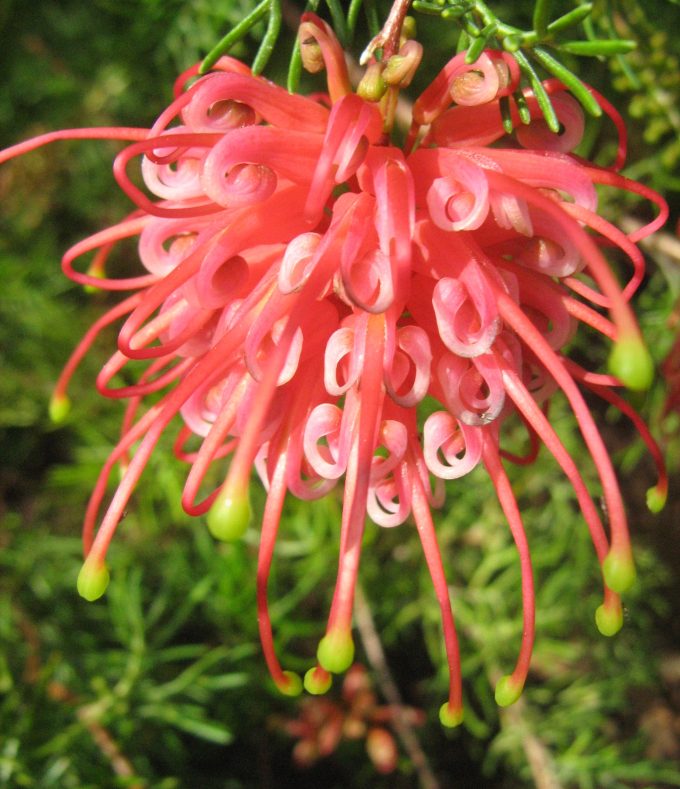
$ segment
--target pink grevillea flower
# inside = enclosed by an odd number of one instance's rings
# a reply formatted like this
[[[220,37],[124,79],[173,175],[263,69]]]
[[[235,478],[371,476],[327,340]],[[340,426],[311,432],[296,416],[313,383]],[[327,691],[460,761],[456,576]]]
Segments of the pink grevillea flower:
[[[659,462],[659,482],[649,495],[653,509],[663,505],[667,482],[659,454],[644,424],[617,391],[622,385],[641,390],[649,384],[653,368],[628,302],[644,276],[644,260],[634,243],[664,223],[667,208],[655,193],[617,173],[625,158],[625,129],[606,99],[592,92],[619,130],[620,146],[614,167],[600,168],[571,153],[584,131],[580,108],[555,79],[545,83],[565,132],[549,133],[532,92],[524,91],[532,124],[521,125],[514,99],[520,75],[512,56],[489,50],[470,66],[456,55],[415,102],[406,145],[401,148],[389,139],[399,90],[410,81],[422,53],[414,40],[370,63],[358,93],[352,92],[342,52],[330,28],[314,14],[305,14],[299,33],[305,61],[314,71],[326,67],[328,94],[305,97],[290,94],[225,57],[212,73],[194,80],[196,67],[179,78],[175,99],[150,129],[87,129],[52,133],[5,150],[0,162],[57,139],[110,138],[131,142],[114,160],[115,179],[137,207],[125,220],[75,245],[63,258],[63,271],[77,283],[133,293],[100,318],[77,347],[56,388],[52,408],[57,417],[67,409],[66,383],[102,328],[122,320],[117,349],[101,370],[96,386],[106,397],[127,399],[121,438],[105,464],[86,511],[80,593],[90,600],[102,595],[109,579],[104,557],[119,520],[159,438],[177,416],[183,421],[174,451],[191,465],[181,501],[188,514],[205,515],[214,537],[230,540],[243,534],[251,518],[247,489],[254,466],[267,490],[257,569],[259,627],[267,665],[277,686],[285,693],[299,693],[302,681],[278,664],[268,610],[267,583],[286,492],[305,500],[324,496],[343,478],[338,574],[327,627],[304,685],[317,694],[353,662],[352,606],[366,519],[388,528],[414,521],[440,606],[450,677],[450,694],[439,715],[447,726],[462,720],[460,661],[449,593],[430,508],[444,504],[444,481],[461,478],[481,463],[491,478],[520,555],[524,626],[517,665],[496,687],[498,703],[512,704],[526,683],[534,636],[534,591],[529,544],[502,460],[530,463],[543,442],[573,485],[601,567],[605,595],[595,617],[602,633],[613,634],[622,624],[621,594],[632,584],[634,571],[622,498],[607,450],[581,392],[585,387],[631,416]],[[548,403],[557,390],[567,398],[598,473],[609,518],[606,529],[578,468],[546,416]],[[597,185],[629,190],[657,204],[660,214],[642,229],[628,236],[597,214]],[[576,330],[602,336],[613,344],[609,373],[588,372],[562,353]],[[145,273],[123,281],[105,276],[106,261],[115,244],[135,236]],[[525,424],[533,450],[517,458],[502,449],[502,425],[513,414]],[[601,250],[614,247],[630,263],[630,278],[622,288]],[[115,466],[124,472],[101,521],[98,516]],[[134,384],[116,384],[130,363],[147,365]],[[127,166],[139,156],[146,192],[131,181]],[[500,107],[504,99],[518,131],[505,133]],[[226,478],[211,490],[209,470],[226,468]],[[89,273],[80,273],[74,262],[92,253]]]

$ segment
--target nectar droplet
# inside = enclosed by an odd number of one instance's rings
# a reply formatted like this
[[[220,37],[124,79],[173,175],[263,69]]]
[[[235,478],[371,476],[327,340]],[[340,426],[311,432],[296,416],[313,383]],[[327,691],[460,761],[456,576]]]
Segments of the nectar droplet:
[[[495,699],[497,704],[501,707],[506,707],[515,703],[519,698],[523,690],[523,684],[518,684],[514,682],[511,675],[505,675],[498,680],[495,689]]]
[[[354,643],[350,632],[344,632],[332,631],[322,638],[317,649],[317,658],[320,666],[327,671],[333,673],[341,673],[347,670],[352,664],[354,657]]]
[[[77,581],[77,589],[79,594],[85,599],[91,602],[100,598],[106,591],[109,581],[109,572],[106,564],[97,560],[93,560],[87,559],[80,570]]]

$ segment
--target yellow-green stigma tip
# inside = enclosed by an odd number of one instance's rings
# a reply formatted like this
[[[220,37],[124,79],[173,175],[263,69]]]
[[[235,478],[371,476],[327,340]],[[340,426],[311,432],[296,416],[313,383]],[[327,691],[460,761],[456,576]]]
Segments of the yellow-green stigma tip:
[[[646,493],[646,503],[649,510],[653,513],[659,513],[665,506],[667,498],[667,493],[658,489],[657,487],[650,487]]]
[[[55,396],[50,401],[48,410],[51,421],[56,424],[61,424],[66,419],[71,407],[71,403],[69,398],[65,396]]]
[[[623,613],[620,605],[615,606],[614,608],[608,607],[603,604],[596,609],[595,618],[596,624],[598,629],[602,635],[609,637],[613,636],[619,632],[623,624]]]
[[[458,726],[462,723],[464,714],[462,708],[455,710],[457,709],[452,708],[449,702],[445,702],[440,708],[439,713],[439,718],[442,725],[448,728],[454,728]]]
[[[283,674],[285,678],[284,682],[277,683],[277,687],[280,692],[286,696],[295,697],[301,694],[303,687],[302,681],[297,673],[290,671],[284,671]]]
[[[208,527],[211,534],[217,539],[224,541],[234,541],[240,539],[247,530],[252,515],[249,499],[247,493],[240,493],[236,495],[220,493],[216,498],[207,516]]]
[[[327,671],[333,673],[341,673],[347,670],[352,664],[354,657],[354,643],[351,634],[346,632],[331,632],[322,638],[317,649],[317,658],[320,666]]]
[[[91,284],[85,284],[83,287],[84,292],[88,294],[94,294],[102,292],[102,288],[98,287],[97,285]],[[88,276],[94,277],[100,279],[104,279],[105,276],[104,271],[99,268],[94,268],[87,271]]]
[[[521,695],[524,685],[514,682],[511,675],[505,675],[498,680],[495,689],[495,702],[501,707],[506,707],[515,703]]]
[[[332,676],[326,670],[319,671],[317,666],[308,670],[304,677],[304,687],[311,695],[323,695],[329,690],[332,684]]]
[[[605,583],[610,589],[619,594],[626,592],[633,585],[636,576],[635,567],[631,557],[627,554],[622,555],[610,551],[603,563],[603,572]]]
[[[77,589],[79,594],[85,599],[89,601],[94,601],[101,597],[106,591],[109,581],[109,572],[106,564],[92,561],[86,560],[81,569],[77,581]]]
[[[643,391],[649,388],[654,376],[654,366],[652,358],[646,346],[638,338],[629,340],[622,340],[616,343],[609,357],[609,368],[612,374],[618,378],[629,389],[635,391]]]

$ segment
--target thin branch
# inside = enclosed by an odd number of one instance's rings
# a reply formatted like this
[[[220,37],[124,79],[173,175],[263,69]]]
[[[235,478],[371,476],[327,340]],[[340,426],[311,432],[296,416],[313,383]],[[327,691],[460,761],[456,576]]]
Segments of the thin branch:
[[[402,712],[404,704],[387,662],[380,638],[377,632],[371,611],[362,588],[358,584],[355,599],[355,621],[369,662],[376,675],[377,681],[385,700],[397,711],[393,721],[394,728],[416,771],[421,789],[441,789],[440,784],[435,776],[413,728],[406,717]]]

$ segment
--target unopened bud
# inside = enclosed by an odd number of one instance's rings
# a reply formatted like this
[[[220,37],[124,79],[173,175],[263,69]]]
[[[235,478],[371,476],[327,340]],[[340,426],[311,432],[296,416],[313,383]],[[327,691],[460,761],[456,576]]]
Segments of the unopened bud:
[[[421,44],[415,41],[407,41],[401,48],[398,54],[388,59],[382,74],[383,80],[389,85],[404,88],[409,86],[422,59],[423,49]]]
[[[376,102],[380,100],[388,89],[382,74],[383,66],[379,63],[373,63],[368,66],[364,76],[357,87],[357,94],[362,98],[368,101]]]
[[[321,47],[314,36],[310,34],[309,27],[303,23],[300,27],[299,32],[300,51],[303,67],[309,72],[315,74],[325,70],[325,63]]]
[[[406,16],[403,21],[401,33],[402,38],[407,40],[415,38],[417,31],[417,26],[416,19],[411,16]]]
[[[370,759],[377,771],[384,774],[388,774],[392,772],[396,769],[398,761],[398,750],[394,739],[390,733],[386,730],[381,728],[375,728],[370,730],[366,739],[366,749]]]

